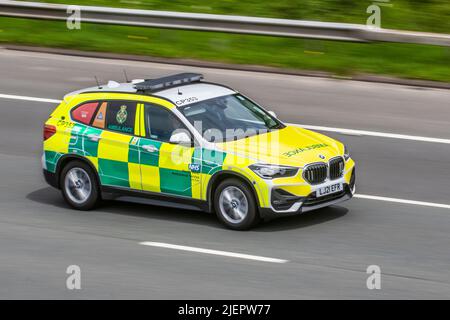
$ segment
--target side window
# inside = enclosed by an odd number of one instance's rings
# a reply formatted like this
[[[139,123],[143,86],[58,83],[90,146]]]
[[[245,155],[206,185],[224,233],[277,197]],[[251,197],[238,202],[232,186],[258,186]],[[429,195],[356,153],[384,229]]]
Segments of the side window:
[[[133,134],[134,132],[136,109],[137,103],[132,101],[108,101],[104,108],[107,110],[104,113],[106,117],[104,125],[106,129],[122,133]],[[103,120],[98,118],[98,117],[102,118],[104,116],[100,116],[101,110],[103,108],[100,108],[95,120],[99,120],[99,124],[101,125]]]
[[[184,124],[171,112],[165,108],[147,104],[145,104],[145,116],[146,132],[147,136],[151,139],[158,140],[164,142],[169,142],[172,134],[177,130],[184,129],[188,133],[189,133]]]
[[[106,114],[107,102],[102,102],[102,103],[96,114],[94,119],[92,125],[98,128],[103,129],[105,128],[106,116]]]
[[[98,102],[90,102],[81,105],[72,110],[71,113],[72,117],[74,120],[84,124],[89,125],[98,105]]]

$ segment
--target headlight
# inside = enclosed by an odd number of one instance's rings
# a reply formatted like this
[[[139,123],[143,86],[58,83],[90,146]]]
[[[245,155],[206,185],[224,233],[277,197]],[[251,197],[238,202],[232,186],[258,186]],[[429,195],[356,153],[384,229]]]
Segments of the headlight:
[[[348,161],[350,158],[350,154],[348,149],[347,146],[344,146],[344,156],[343,154],[345,161]]]
[[[294,167],[286,166],[273,165],[267,164],[253,164],[255,165],[250,165],[249,168],[259,176],[263,178],[264,179],[270,179],[284,177],[289,177],[294,176],[298,173],[298,168]]]

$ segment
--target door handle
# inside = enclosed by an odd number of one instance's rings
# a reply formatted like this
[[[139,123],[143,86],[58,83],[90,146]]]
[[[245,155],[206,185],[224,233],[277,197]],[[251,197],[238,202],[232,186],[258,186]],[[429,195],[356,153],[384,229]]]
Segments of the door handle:
[[[152,145],[145,145],[141,147],[148,152],[157,152],[158,150],[158,148]]]
[[[98,142],[101,138],[99,135],[91,134],[89,134],[88,137],[89,140],[94,142]]]

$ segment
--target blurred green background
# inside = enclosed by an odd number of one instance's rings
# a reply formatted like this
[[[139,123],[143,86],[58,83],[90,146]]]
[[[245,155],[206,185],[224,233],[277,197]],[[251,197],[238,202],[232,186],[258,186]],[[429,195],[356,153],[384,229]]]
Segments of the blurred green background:
[[[240,15],[292,19],[297,19],[365,24],[367,17],[366,9],[371,3],[379,4],[382,9],[382,28],[388,28],[434,32],[449,33],[450,29],[450,0],[388,0],[375,1],[355,0],[277,0],[273,1],[265,0],[49,0],[40,2],[74,4],[85,5],[135,8],[142,9],[221,14]]]
[[[342,76],[348,76],[365,73],[450,82],[450,48],[433,46],[385,43],[368,44],[300,39],[281,38],[145,28],[101,25],[82,23],[81,30],[67,30],[65,22],[56,22],[8,18],[0,18],[0,42],[41,46],[59,47],[70,49],[125,53],[161,57],[206,60],[238,64],[263,65],[295,69],[327,71]],[[113,6],[133,8],[256,16],[365,24],[367,17],[366,8],[377,1],[345,0],[288,0],[268,1],[244,0],[240,1],[228,0],[183,0],[168,1],[156,0],[90,0],[53,0],[48,2],[87,5]],[[392,0],[388,3],[381,3],[381,19],[382,27],[400,29],[446,33],[450,32],[450,0]]]

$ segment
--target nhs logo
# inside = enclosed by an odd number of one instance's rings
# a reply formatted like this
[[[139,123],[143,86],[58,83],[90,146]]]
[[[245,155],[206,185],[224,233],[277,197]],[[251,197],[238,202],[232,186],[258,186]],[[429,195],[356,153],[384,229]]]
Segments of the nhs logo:
[[[193,163],[189,164],[189,170],[196,173],[200,172],[201,167],[200,164],[196,164]]]

